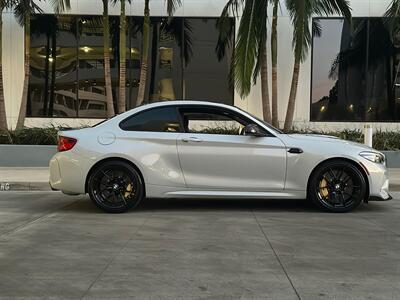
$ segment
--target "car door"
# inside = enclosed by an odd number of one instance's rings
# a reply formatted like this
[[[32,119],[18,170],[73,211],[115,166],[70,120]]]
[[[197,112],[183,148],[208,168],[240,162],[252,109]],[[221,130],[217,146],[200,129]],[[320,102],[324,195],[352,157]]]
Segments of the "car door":
[[[224,108],[218,108],[202,106],[181,108],[180,113],[185,132],[179,135],[177,139],[178,154],[187,187],[192,188],[255,191],[266,191],[283,190],[286,172],[286,151],[285,146],[280,139],[269,134],[262,137],[245,136],[240,134],[244,127],[250,121],[237,113]]]

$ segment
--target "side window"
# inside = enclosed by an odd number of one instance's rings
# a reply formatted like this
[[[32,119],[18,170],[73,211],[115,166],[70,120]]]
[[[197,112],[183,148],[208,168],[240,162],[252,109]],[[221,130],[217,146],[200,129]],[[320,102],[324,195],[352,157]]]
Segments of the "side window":
[[[134,115],[126,119],[120,123],[120,128],[127,131],[137,131],[160,132],[181,132],[180,124],[178,115],[175,107],[161,107],[144,111]]]
[[[193,108],[189,109],[184,109],[181,111],[185,132],[194,133],[210,134],[233,135],[241,135],[244,127],[249,123],[224,110],[201,108]]]

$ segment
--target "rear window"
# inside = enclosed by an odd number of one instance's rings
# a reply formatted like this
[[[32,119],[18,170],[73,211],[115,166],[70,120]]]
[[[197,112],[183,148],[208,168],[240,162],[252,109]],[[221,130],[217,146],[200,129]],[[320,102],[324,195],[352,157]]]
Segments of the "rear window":
[[[120,124],[120,129],[127,131],[136,131],[159,132],[181,132],[181,128],[177,111],[176,107],[159,107],[140,112],[124,120]]]

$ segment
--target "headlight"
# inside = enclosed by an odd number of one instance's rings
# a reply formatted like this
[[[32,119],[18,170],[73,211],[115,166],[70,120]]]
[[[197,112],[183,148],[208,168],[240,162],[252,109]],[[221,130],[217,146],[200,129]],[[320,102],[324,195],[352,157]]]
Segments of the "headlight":
[[[385,162],[385,157],[383,154],[374,152],[365,151],[360,153],[359,154],[359,155],[370,161],[381,164],[384,164]]]

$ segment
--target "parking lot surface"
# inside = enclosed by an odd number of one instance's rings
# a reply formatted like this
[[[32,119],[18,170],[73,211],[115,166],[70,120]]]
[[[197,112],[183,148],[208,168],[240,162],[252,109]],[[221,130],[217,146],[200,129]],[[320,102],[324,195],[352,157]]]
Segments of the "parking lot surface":
[[[354,213],[334,214],[320,212],[303,200],[165,200],[149,199],[144,201],[136,211],[115,215],[102,213],[84,196],[71,197],[54,192],[0,192],[0,299],[211,299],[400,299],[400,192],[393,193],[395,200],[364,205]]]

